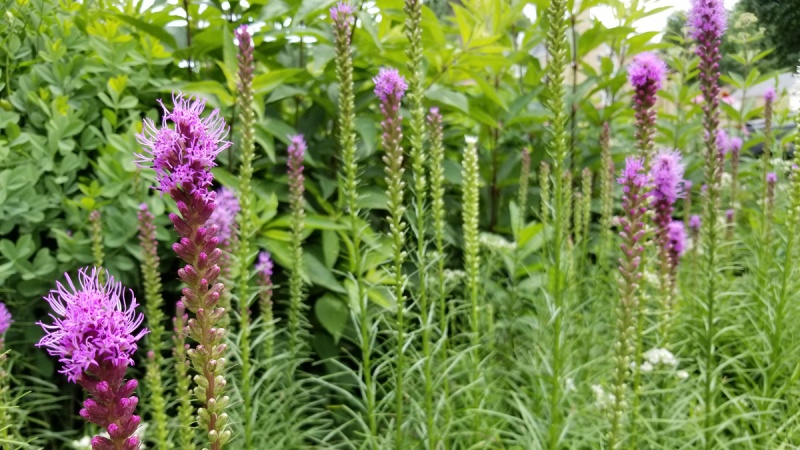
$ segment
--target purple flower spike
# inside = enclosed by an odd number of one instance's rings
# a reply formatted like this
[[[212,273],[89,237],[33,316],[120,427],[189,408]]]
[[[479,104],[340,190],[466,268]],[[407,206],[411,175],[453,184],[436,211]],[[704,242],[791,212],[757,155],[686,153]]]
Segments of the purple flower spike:
[[[216,191],[216,208],[208,219],[207,226],[216,225],[218,241],[225,246],[229,246],[236,230],[236,216],[240,210],[239,202],[234,192],[226,187],[223,187]]]
[[[775,101],[776,97],[776,92],[774,88],[770,87],[771,88],[768,88],[764,95],[764,98],[766,102],[772,103]]]
[[[774,185],[777,181],[777,176],[775,172],[769,172],[766,176],[766,182]]]
[[[727,26],[727,12],[724,7],[723,0],[692,0],[692,6],[688,16],[688,22],[691,26],[693,38],[702,41],[710,39],[720,39],[726,30]]]
[[[735,214],[735,212],[733,209],[729,209],[725,211],[726,219],[728,222],[732,222]]]
[[[101,285],[98,278],[99,272],[95,267],[90,272],[85,268],[78,273],[78,288],[67,274],[67,286],[57,283],[57,287],[45,298],[56,315],[49,314],[54,320],[53,324],[38,323],[47,333],[36,346],[46,348],[51,355],[58,356],[63,367],[59,372],[65,374],[70,382],[77,382],[86,372],[90,372],[107,363],[116,366],[127,366],[133,364],[132,355],[137,348],[136,342],[147,333],[146,328],[136,332],[142,323],[144,317],[135,310],[138,305],[130,290],[130,303],[126,299],[125,287],[106,272],[107,283]]]
[[[728,142],[729,151],[734,155],[738,155],[740,152],[743,146],[743,140],[739,137],[731,137]]]
[[[3,335],[10,327],[13,322],[12,317],[5,304],[0,301],[0,335]],[[0,343],[3,341],[0,337]]]
[[[667,228],[667,234],[669,245],[669,251],[676,261],[684,252],[686,247],[686,235],[683,222],[679,221],[672,221]]]
[[[628,69],[628,80],[635,89],[645,89],[653,93],[661,89],[663,80],[666,74],[667,68],[666,64],[655,54],[651,52],[645,52],[636,56]]]
[[[676,151],[662,151],[655,157],[651,171],[651,175],[654,185],[652,193],[655,202],[673,205],[682,194],[681,186],[683,181],[684,169],[681,159],[680,153]]]
[[[215,160],[219,153],[230,146],[231,142],[225,141],[228,131],[218,109],[213,111],[205,120],[199,116],[205,108],[205,101],[192,98],[185,98],[179,94],[173,96],[174,109],[170,111],[160,102],[164,112],[161,128],[157,128],[154,122],[148,118],[144,119],[142,133],[136,135],[137,140],[143,147],[143,153],[135,155],[137,164],[141,167],[152,167],[156,172],[157,188],[164,194],[178,187],[207,196],[212,180],[210,169],[216,165]],[[169,122],[173,124],[173,128],[168,127]]]
[[[252,37],[248,30],[247,24],[242,24],[233,32],[240,46],[244,45],[250,47]]]
[[[345,2],[341,2],[330,8],[330,17],[337,25],[341,22],[349,23],[352,19],[354,11],[351,5]]]
[[[644,167],[640,158],[628,157],[626,160],[626,164],[620,176],[617,180],[618,183],[623,186],[623,191],[627,193],[633,187],[640,188],[644,187],[647,181],[647,177],[643,172]]]
[[[384,103],[389,103],[396,104],[399,108],[399,104],[408,87],[405,80],[396,69],[390,68],[382,68],[377,76],[372,79],[375,84],[375,95]]]
[[[292,192],[299,192],[299,195],[302,196],[304,179],[303,173],[304,169],[304,155],[307,149],[306,143],[302,135],[290,136],[290,143],[287,150],[288,154],[288,170],[290,185]]]
[[[698,233],[701,226],[701,219],[699,215],[692,215],[689,220],[689,226],[694,233]]]
[[[51,324],[38,323],[46,333],[37,346],[47,348],[50,354],[58,357],[63,366],[60,372],[65,374],[69,381],[79,383],[90,395],[79,414],[85,419],[107,430],[109,437],[96,436],[92,441],[94,449],[138,449],[140,442],[134,434],[140,423],[140,418],[133,414],[138,400],[133,394],[138,384],[135,380],[125,380],[124,376],[128,366],[133,364],[132,355],[137,347],[136,342],[147,333],[146,329],[138,330],[144,318],[135,311],[137,303],[131,292],[130,302],[126,298],[125,288],[106,272],[106,284],[100,284],[98,269],[92,268],[90,273],[85,267],[78,272],[79,286],[75,285],[67,274],[67,286],[57,283],[57,287],[45,298],[55,312],[49,316],[55,321]]]
[[[716,145],[720,156],[723,157],[727,154],[731,147],[730,140],[727,133],[723,130],[718,130],[716,137]]]
[[[262,278],[266,279],[270,279],[273,274],[274,264],[271,258],[271,254],[265,251],[261,251],[258,256],[258,261],[256,266],[256,270]]]

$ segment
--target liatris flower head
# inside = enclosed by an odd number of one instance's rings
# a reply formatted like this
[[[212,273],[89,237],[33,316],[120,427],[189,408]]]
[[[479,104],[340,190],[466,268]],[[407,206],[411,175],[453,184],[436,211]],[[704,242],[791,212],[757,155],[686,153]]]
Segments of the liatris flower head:
[[[651,170],[651,177],[653,181],[653,189],[652,193],[653,197],[656,202],[663,202],[670,205],[674,204],[678,197],[682,196],[682,185],[684,170],[680,153],[676,151],[662,151],[655,156]]]
[[[441,121],[441,115],[440,111],[438,107],[431,107],[427,118],[430,123],[435,123]]]
[[[683,222],[679,221],[671,221],[667,227],[667,236],[669,248],[668,250],[674,254],[674,256],[679,257],[683,254],[686,248],[686,235]]]
[[[777,176],[775,172],[768,172],[766,176],[766,182],[769,184],[774,185],[777,181]]]
[[[260,277],[264,280],[270,280],[273,274],[274,266],[270,253],[266,251],[261,251],[258,256],[258,260],[256,266],[256,270]]]
[[[217,235],[219,242],[228,244],[233,237],[236,226],[236,216],[240,210],[239,202],[234,192],[226,187],[221,187],[216,193],[216,208],[208,219],[207,226],[217,225]]]
[[[174,109],[170,112],[160,101],[164,114],[161,127],[157,128],[154,122],[148,118],[144,119],[142,133],[136,135],[138,142],[144,147],[144,152],[136,155],[138,165],[142,167],[152,167],[156,172],[157,187],[163,194],[179,187],[191,193],[196,193],[203,197],[207,196],[212,180],[210,169],[216,165],[215,160],[219,153],[232,144],[224,140],[228,131],[223,119],[216,108],[206,119],[199,117],[205,107],[205,101],[173,94]],[[168,122],[173,124],[172,128],[168,127]]]
[[[692,215],[689,220],[689,226],[692,230],[694,233],[698,232],[701,226],[701,217],[698,215]]]
[[[683,182],[682,183],[684,192],[690,192],[693,186],[693,182],[689,180],[683,180]]]
[[[738,155],[743,147],[743,141],[740,137],[734,136],[729,139],[728,142],[729,151],[730,151],[732,155]]]
[[[390,68],[381,68],[377,76],[372,79],[375,84],[375,94],[384,104],[389,103],[399,108],[400,101],[408,87],[405,80],[396,69]]]
[[[716,136],[716,145],[720,156],[724,156],[729,151],[730,147],[730,140],[727,133],[723,130],[718,130]]]
[[[252,41],[252,37],[250,33],[246,24],[242,24],[234,30],[234,35],[237,40],[240,47],[251,47]]]
[[[774,88],[770,87],[771,88],[768,88],[764,95],[765,102],[772,103],[775,101],[776,97],[776,92]]]
[[[304,179],[303,175],[304,165],[303,163],[305,151],[308,149],[305,141],[303,135],[296,135],[294,136],[290,136],[290,143],[287,150],[288,154],[288,168],[290,183],[294,190],[302,192]]]
[[[637,55],[628,69],[628,79],[631,84],[637,90],[642,89],[646,90],[653,95],[662,87],[663,80],[666,74],[667,68],[666,64],[655,54],[651,52],[645,52]]]
[[[91,373],[102,365],[123,366],[133,365],[132,355],[137,349],[137,343],[147,332],[146,328],[138,330],[144,317],[134,309],[139,305],[130,290],[130,300],[126,300],[126,291],[122,284],[106,273],[105,284],[100,283],[98,278],[99,272],[95,267],[90,271],[85,268],[78,271],[78,287],[67,274],[67,286],[58,282],[55,289],[45,298],[54,311],[52,324],[38,323],[46,333],[37,346],[46,348],[51,355],[58,357],[63,366],[59,372],[65,374],[70,382],[76,382],[83,377],[85,373]]]
[[[12,316],[4,303],[0,302],[0,335],[1,336],[8,330],[13,322]],[[0,337],[0,344],[2,342],[2,338]]]
[[[349,24],[353,17],[354,12],[353,8],[349,3],[345,2],[339,2],[334,6],[330,8],[330,16],[333,22],[338,26],[341,24]]]
[[[726,210],[725,214],[727,222],[732,222],[735,214],[735,212],[733,209],[730,209]]]
[[[631,187],[640,188],[644,187],[647,181],[647,176],[643,173],[644,168],[642,160],[634,157],[627,157],[625,166],[622,171],[620,176],[617,181],[623,188],[623,192],[628,193],[631,189]]]
[[[723,0],[692,0],[692,6],[688,15],[688,19],[692,32],[692,37],[699,40],[714,39],[720,39],[727,28],[727,12],[724,7]]]

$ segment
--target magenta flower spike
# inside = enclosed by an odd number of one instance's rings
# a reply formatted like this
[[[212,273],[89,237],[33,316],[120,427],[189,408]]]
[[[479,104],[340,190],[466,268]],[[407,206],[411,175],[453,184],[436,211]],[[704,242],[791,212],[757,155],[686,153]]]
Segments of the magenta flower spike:
[[[620,262],[620,270],[629,282],[636,282],[641,275],[638,271],[641,261],[641,255],[644,250],[642,240],[645,234],[644,223],[645,206],[648,195],[645,191],[647,182],[642,159],[630,157],[626,159],[626,164],[617,182],[622,186],[623,194],[622,202],[625,213],[621,219],[621,230],[620,234],[623,239],[621,246],[623,253],[626,257],[626,263]]]
[[[144,119],[143,132],[136,137],[144,149],[144,153],[136,155],[139,166],[152,167],[156,172],[156,187],[175,201],[179,214],[171,213],[169,216],[181,240],[173,245],[173,250],[187,264],[177,272],[180,278],[186,285],[181,302],[195,315],[187,323],[188,336],[197,342],[197,346],[186,353],[201,380],[193,391],[203,405],[198,412],[198,424],[206,430],[211,450],[218,450],[231,438],[231,431],[226,429],[228,417],[224,410],[229,400],[223,393],[226,383],[223,375],[226,358],[225,329],[218,325],[227,312],[219,304],[224,285],[218,282],[222,252],[219,248],[218,225],[207,223],[217,207],[217,193],[209,190],[213,181],[211,170],[219,153],[232,144],[225,139],[228,130],[217,109],[206,118],[200,118],[205,106],[204,101],[173,94],[174,109],[170,111],[164,105],[164,116],[161,128],[156,128],[152,120]]]
[[[776,99],[776,92],[774,88],[770,87],[771,88],[768,88],[764,95],[765,102],[773,103]]]
[[[240,210],[240,207],[238,199],[233,191],[225,187],[222,187],[216,191],[216,208],[209,218],[207,223],[208,227],[213,226],[217,226],[217,236],[219,243],[225,247],[229,247],[236,236],[236,217]]]
[[[259,276],[260,283],[264,286],[268,286],[272,284],[271,279],[273,274],[274,264],[271,258],[271,253],[264,251],[259,253],[257,262],[256,266],[256,270]]]
[[[0,302],[0,351],[2,351],[3,343],[3,336],[10,327],[13,322],[12,316],[4,303]]]
[[[657,98],[657,92],[661,88],[667,69],[666,64],[653,53],[645,52],[636,56],[628,69],[628,79],[634,89],[633,102],[636,121],[636,144],[642,158],[644,158],[644,169],[649,171],[655,128],[656,112],[654,108]]]
[[[79,414],[88,421],[107,430],[109,437],[96,436],[91,440],[93,450],[134,450],[139,448],[140,442],[135,433],[141,418],[133,414],[139,400],[133,394],[138,384],[136,380],[124,380],[127,366],[134,364],[132,357],[137,348],[137,343],[148,331],[141,327],[143,316],[135,311],[138,304],[130,291],[105,272],[105,284],[99,281],[99,271],[95,268],[85,268],[78,271],[78,285],[66,274],[67,284],[56,283],[56,288],[45,298],[53,310],[51,325],[38,322],[46,334],[36,346],[47,348],[49,354],[58,357],[62,367],[59,372],[65,375],[69,381],[80,384],[90,395]]]
[[[290,143],[288,147],[288,157],[287,166],[288,170],[290,191],[294,194],[302,197],[304,189],[304,178],[303,174],[304,168],[304,156],[307,149],[306,143],[302,135],[290,136]]]
[[[666,245],[665,238],[666,227],[672,222],[672,216],[675,202],[683,193],[682,189],[684,170],[680,153],[676,151],[663,151],[655,156],[650,173],[653,185],[652,190],[652,205],[655,212],[655,222],[662,245]]]
[[[686,232],[682,221],[672,221],[667,228],[667,234],[669,242],[669,250],[676,261],[681,256],[682,256],[686,248]]]
[[[331,7],[329,13],[335,27],[341,30],[347,28],[352,24],[354,12],[353,8],[348,2],[338,2],[335,6]]]
[[[701,226],[701,217],[698,215],[692,215],[689,220],[689,226],[693,233],[698,233]]]

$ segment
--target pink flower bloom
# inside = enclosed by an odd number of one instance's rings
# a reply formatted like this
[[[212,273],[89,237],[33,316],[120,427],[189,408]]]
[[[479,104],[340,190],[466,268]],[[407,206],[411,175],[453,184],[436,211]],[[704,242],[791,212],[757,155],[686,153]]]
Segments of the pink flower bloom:
[[[372,79],[375,84],[375,93],[382,103],[389,102],[398,106],[408,87],[404,78],[400,75],[396,69],[390,68],[381,68],[377,76]]]
[[[774,185],[777,181],[777,176],[775,172],[769,172],[766,176],[766,182]]]
[[[677,262],[677,257],[680,257],[684,253],[686,246],[686,235],[683,222],[679,221],[672,221],[667,227],[668,250]]]
[[[699,215],[692,215],[689,220],[689,226],[692,230],[694,233],[698,232],[701,226],[701,219]]]
[[[729,150],[732,154],[736,154],[738,155],[741,150],[743,146],[743,140],[739,137],[731,137],[728,142]]]
[[[210,169],[216,165],[215,160],[218,154],[230,146],[230,142],[224,140],[228,133],[228,129],[218,110],[214,110],[206,119],[199,117],[205,107],[205,101],[186,98],[180,95],[173,95],[174,110],[170,111],[160,102],[164,113],[161,128],[157,128],[154,122],[148,118],[144,119],[142,133],[136,135],[138,142],[143,146],[144,152],[136,155],[138,164],[142,167],[152,167],[156,172],[157,187],[162,193],[166,193],[178,186],[206,195],[212,181]],[[168,127],[168,123],[173,123],[173,128]]]
[[[346,2],[341,2],[330,8],[330,16],[332,20],[337,23],[342,22],[348,23],[352,18],[354,12],[352,6]]]
[[[662,202],[666,204],[673,205],[682,192],[681,186],[683,181],[684,169],[681,159],[680,153],[676,151],[663,151],[658,154],[655,157],[651,171],[651,176],[654,185],[652,195],[656,203]]]
[[[628,81],[637,89],[647,89],[654,92],[661,89],[663,80],[666,74],[667,68],[666,64],[655,54],[651,52],[644,52],[636,56],[628,69]]]
[[[57,282],[56,288],[45,298],[55,312],[49,316],[54,320],[52,324],[38,323],[46,333],[37,346],[46,348],[51,355],[58,357],[63,366],[59,372],[65,374],[70,382],[76,382],[83,374],[97,368],[107,361],[116,366],[127,366],[133,364],[132,354],[137,350],[136,342],[147,333],[146,329],[137,330],[143,322],[143,316],[134,309],[139,305],[129,289],[130,301],[126,300],[126,291],[123,285],[106,272],[106,283],[101,285],[98,278],[98,269],[92,268],[90,272],[85,268],[78,271],[79,286],[75,286],[72,279],[66,274],[67,286]]]
[[[274,264],[271,258],[271,254],[266,251],[261,251],[258,256],[258,261],[256,266],[256,270],[262,277],[267,278],[271,277],[273,274]]]
[[[10,327],[13,322],[12,317],[5,304],[0,301],[0,335],[4,334]],[[0,337],[0,342],[2,342],[1,339]]]
[[[769,87],[771,88],[768,88],[764,95],[764,97],[765,101],[771,103],[775,101],[776,97],[776,93],[774,89],[775,88]]]
[[[722,0],[692,0],[692,5],[688,15],[688,22],[692,30],[692,37],[697,40],[720,39],[727,28],[727,13]]]
[[[239,202],[234,192],[226,187],[223,187],[216,191],[216,208],[209,218],[206,226],[209,227],[213,225],[217,225],[217,236],[220,242],[228,245],[235,232],[236,226],[236,216],[240,210]]]

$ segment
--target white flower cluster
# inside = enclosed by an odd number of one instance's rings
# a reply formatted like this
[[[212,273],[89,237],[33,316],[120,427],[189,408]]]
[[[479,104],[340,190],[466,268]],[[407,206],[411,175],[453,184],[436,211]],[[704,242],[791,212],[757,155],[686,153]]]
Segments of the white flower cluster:
[[[605,392],[602,386],[598,384],[590,386],[593,392],[595,397],[595,405],[599,408],[604,409],[612,406],[616,399],[614,394],[612,393]]]
[[[506,239],[501,236],[490,233],[484,233],[486,232],[480,234],[479,239],[480,245],[490,250],[497,251],[511,251],[516,249],[516,243],[507,241]]]
[[[452,283],[454,284],[459,282],[466,277],[466,272],[460,270],[444,269],[444,278],[446,283]]]

